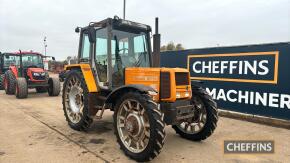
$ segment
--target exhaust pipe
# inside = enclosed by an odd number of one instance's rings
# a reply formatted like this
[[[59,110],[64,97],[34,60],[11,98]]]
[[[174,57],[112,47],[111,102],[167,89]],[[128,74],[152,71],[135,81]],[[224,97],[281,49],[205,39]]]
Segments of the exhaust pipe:
[[[153,36],[153,67],[160,67],[160,48],[161,40],[161,36],[158,32],[158,17],[156,17],[155,20],[155,34]]]

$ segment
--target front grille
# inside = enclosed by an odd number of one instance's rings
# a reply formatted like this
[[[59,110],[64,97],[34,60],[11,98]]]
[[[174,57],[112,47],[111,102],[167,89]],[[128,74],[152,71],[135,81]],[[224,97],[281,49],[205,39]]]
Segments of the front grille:
[[[163,99],[170,98],[171,94],[170,91],[171,93],[170,78],[170,73],[168,72],[161,72],[160,77],[160,98]]]
[[[177,86],[182,85],[189,85],[189,78],[187,77],[189,77],[187,72],[176,72],[175,74],[175,78],[176,84]]]
[[[36,80],[46,80],[46,77],[44,76],[33,76],[33,79]]]

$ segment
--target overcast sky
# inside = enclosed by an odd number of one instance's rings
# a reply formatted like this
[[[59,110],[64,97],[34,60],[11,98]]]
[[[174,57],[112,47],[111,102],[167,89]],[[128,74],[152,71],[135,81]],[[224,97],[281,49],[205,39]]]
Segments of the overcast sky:
[[[126,18],[135,21],[150,25],[154,28],[154,19],[157,15],[160,20],[160,28],[162,44],[172,41],[183,44],[187,48],[197,48],[217,46],[217,44],[222,46],[265,43],[290,41],[290,0],[127,0],[127,5]],[[76,55],[78,46],[78,35],[74,32],[75,26],[87,26],[89,22],[102,20],[108,17],[112,17],[116,15],[122,16],[123,8],[123,0],[0,0],[0,51],[30,50],[44,52],[43,43],[44,36],[47,36],[47,54],[55,56],[58,61],[64,59],[69,55]]]

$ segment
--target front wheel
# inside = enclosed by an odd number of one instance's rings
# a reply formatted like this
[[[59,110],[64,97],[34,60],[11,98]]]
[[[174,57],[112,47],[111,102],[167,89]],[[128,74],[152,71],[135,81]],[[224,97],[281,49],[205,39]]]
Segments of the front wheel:
[[[165,137],[165,129],[164,131],[165,124],[162,119],[162,114],[156,103],[152,101],[152,100],[148,95],[137,92],[128,92],[123,95],[117,102],[114,109],[114,126],[116,137],[121,149],[123,150],[126,155],[135,160],[141,162],[148,161],[156,157],[160,153],[164,143]]]
[[[89,115],[89,104],[88,89],[82,74],[80,74],[82,73],[77,71],[71,70],[63,85],[63,91],[62,98],[64,114],[68,123],[71,128],[80,131],[86,131],[90,126],[93,121],[93,120]]]
[[[59,79],[55,78],[49,78],[48,83],[49,84],[48,91],[49,96],[58,96],[60,92],[60,84]]]
[[[27,82],[25,78],[17,78],[16,82],[16,86],[15,93],[16,98],[21,99],[27,98],[28,94],[28,91]]]
[[[199,141],[204,140],[210,136],[214,131],[217,125],[218,117],[217,106],[213,99],[212,98],[204,89],[200,88],[193,88],[192,93],[192,97],[191,102],[195,109],[194,117],[182,121],[177,124],[172,126],[173,128],[176,132],[178,134],[183,138],[195,141]]]

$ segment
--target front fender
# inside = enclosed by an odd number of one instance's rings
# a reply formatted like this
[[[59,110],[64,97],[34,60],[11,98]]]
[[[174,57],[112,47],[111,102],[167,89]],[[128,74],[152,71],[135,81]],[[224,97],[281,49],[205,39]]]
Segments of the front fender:
[[[12,72],[14,74],[15,78],[18,78],[18,71],[17,67],[13,65],[14,66],[9,66],[9,68]]]
[[[99,91],[97,86],[96,83],[91,67],[89,64],[73,64],[71,65],[66,65],[64,69],[65,71],[68,70],[74,70],[76,69],[81,71],[84,78],[87,86],[90,93],[97,92]]]
[[[112,91],[107,97],[105,103],[114,103],[119,96],[124,93],[130,91],[137,91],[141,93],[148,93],[150,91],[156,92],[157,94],[156,90],[149,86],[147,86],[140,84],[128,84],[130,85],[125,85],[118,88]]]

